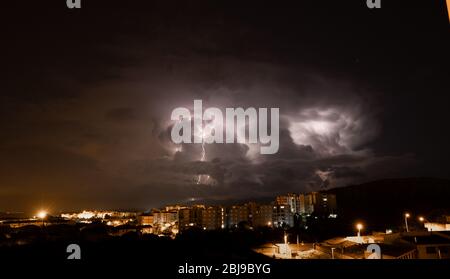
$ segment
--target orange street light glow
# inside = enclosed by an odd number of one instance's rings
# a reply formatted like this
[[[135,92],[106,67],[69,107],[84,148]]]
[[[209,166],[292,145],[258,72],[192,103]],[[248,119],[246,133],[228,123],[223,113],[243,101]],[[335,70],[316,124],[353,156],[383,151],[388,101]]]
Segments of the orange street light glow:
[[[450,0],[446,0],[447,10],[447,11],[449,18],[449,22],[450,20]]]
[[[43,219],[47,216],[47,212],[43,210],[42,210],[38,212],[37,215],[38,218]]]

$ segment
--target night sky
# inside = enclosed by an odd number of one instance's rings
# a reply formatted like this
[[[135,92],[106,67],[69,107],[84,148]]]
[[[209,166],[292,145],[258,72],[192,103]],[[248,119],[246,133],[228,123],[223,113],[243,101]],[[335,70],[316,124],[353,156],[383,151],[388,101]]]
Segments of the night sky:
[[[325,1],[130,1],[82,0],[82,9],[69,10],[64,0],[1,3],[1,64],[0,211],[29,210],[44,207],[52,211],[88,208],[149,208],[170,203],[198,200],[254,199],[283,193],[309,191],[371,181],[384,178],[425,176],[449,178],[450,60],[449,21],[444,1],[382,1],[382,9],[368,10],[365,0]],[[170,141],[171,111],[178,106],[192,107],[194,99],[202,99],[205,107],[280,107],[280,149],[276,155],[261,155],[250,146],[243,144],[206,144],[206,160],[201,163],[201,144],[177,146]],[[197,184],[195,179],[200,174],[211,177]]]

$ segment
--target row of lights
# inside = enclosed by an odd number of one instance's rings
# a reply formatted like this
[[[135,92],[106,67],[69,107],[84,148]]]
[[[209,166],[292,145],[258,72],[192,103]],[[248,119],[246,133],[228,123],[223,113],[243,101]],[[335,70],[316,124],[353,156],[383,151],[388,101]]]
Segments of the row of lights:
[[[48,214],[45,210],[42,210],[38,212],[37,215],[38,218],[43,220]],[[404,217],[405,223],[406,231],[409,232],[408,222],[406,221],[412,216],[408,213],[405,213]],[[358,231],[358,237],[360,237],[361,231],[363,228],[364,227],[362,223],[358,223],[356,224],[356,228]],[[425,218],[421,216],[419,216],[418,219],[420,222],[424,222],[425,220]],[[268,225],[271,226],[271,222],[269,222]]]
[[[407,220],[412,216],[408,213],[405,213],[404,216],[406,231],[409,232],[408,222]],[[358,231],[358,237],[360,237],[361,230],[363,229],[363,225],[362,223],[358,223],[356,224],[356,228]],[[418,219],[420,222],[424,222],[426,220],[423,216],[419,216]]]

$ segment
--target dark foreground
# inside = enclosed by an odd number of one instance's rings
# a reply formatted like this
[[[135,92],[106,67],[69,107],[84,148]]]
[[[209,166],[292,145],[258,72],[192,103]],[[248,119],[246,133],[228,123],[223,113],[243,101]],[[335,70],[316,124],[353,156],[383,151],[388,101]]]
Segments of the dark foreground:
[[[131,234],[107,239],[64,239],[48,241],[36,240],[31,244],[17,245],[8,247],[4,246],[0,248],[0,262],[6,267],[18,266],[27,268],[20,269],[21,272],[31,272],[42,271],[45,275],[51,270],[54,275],[63,274],[84,274],[94,272],[113,278],[125,276],[141,275],[145,278],[211,278],[281,278],[294,275],[298,278],[305,276],[317,276],[321,278],[325,276],[370,276],[383,277],[393,275],[398,272],[405,275],[425,276],[436,275],[449,272],[450,262],[446,260],[437,261],[417,260],[307,260],[276,260],[263,256],[252,251],[250,247],[256,243],[248,239],[251,235],[243,233],[208,235],[192,233],[176,239],[152,236],[139,236]],[[66,250],[68,245],[75,242],[81,247],[81,259],[77,260],[67,259],[71,255]],[[211,266],[213,271],[208,275],[202,273],[190,274],[185,267]],[[260,266],[260,272],[256,272],[256,266]],[[244,267],[248,272],[243,271]]]

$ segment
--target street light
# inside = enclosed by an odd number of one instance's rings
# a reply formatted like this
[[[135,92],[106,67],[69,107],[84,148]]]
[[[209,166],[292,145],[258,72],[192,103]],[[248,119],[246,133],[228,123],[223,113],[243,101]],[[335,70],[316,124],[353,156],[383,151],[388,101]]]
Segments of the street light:
[[[364,226],[360,223],[359,223],[355,225],[357,226],[356,227],[358,231],[358,232],[357,236],[360,237],[361,237],[361,230],[363,227]]]
[[[45,225],[44,221],[46,216],[47,216],[48,213],[44,210],[42,210],[37,213],[37,217],[42,220],[42,224],[43,226]]]
[[[410,216],[410,214],[409,213],[405,213],[404,218],[405,222],[406,232],[409,232],[408,224],[407,220]]]
[[[39,211],[37,215],[38,218],[42,219],[46,217],[47,216],[47,212],[43,210],[41,211]]]
[[[426,229],[428,229],[425,227],[425,223],[426,219],[422,216],[421,215],[418,219],[422,224],[425,230]]]

